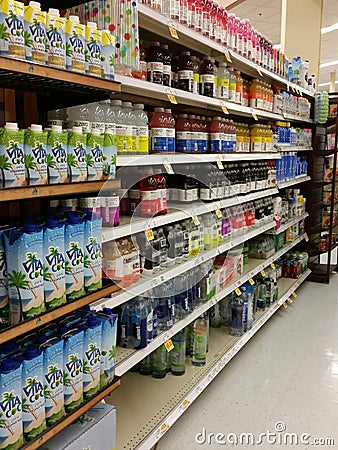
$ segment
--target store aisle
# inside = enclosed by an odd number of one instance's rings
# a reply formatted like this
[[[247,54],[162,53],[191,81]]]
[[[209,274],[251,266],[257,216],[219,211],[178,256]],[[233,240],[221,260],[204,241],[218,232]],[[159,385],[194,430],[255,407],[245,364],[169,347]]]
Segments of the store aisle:
[[[268,431],[275,432],[275,423],[283,422],[287,430],[283,433],[276,433],[277,443],[273,445],[274,437],[270,436],[270,443],[264,438],[262,445],[243,445],[231,446],[239,449],[253,447],[266,450],[280,448],[289,450],[293,448],[308,449],[316,446],[306,444],[306,435],[302,444],[294,445],[289,440],[287,445],[282,444],[286,433],[297,433],[301,443],[301,435],[308,432],[310,444],[314,438],[333,438],[338,447],[338,275],[333,275],[330,286],[306,282],[300,290],[298,297],[286,310],[282,307],[258,333],[223,370],[158,444],[157,450],[188,450],[228,448],[235,438],[227,439],[229,433],[252,433],[258,439],[259,434]],[[213,437],[211,443],[198,444],[194,437],[204,429],[209,433],[223,433],[226,438],[220,437],[226,444],[217,443]],[[327,443],[318,447],[324,449],[335,448]],[[201,443],[204,439],[204,434],[198,436]],[[284,427],[281,423],[276,427]],[[281,438],[282,445],[278,445]]]

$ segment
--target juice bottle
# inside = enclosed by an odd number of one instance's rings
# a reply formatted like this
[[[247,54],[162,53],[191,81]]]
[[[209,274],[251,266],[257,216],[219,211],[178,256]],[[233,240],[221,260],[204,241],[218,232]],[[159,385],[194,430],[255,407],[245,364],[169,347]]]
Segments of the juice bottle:
[[[202,34],[207,37],[211,36],[210,35],[210,14],[212,7],[212,2],[209,0],[202,0],[203,7],[202,12]]]
[[[50,184],[55,184],[68,182],[67,158],[68,140],[68,133],[62,133],[62,127],[58,125],[52,125],[52,130],[48,133],[47,144],[47,166],[48,180]]]
[[[111,100],[111,108],[113,112],[115,119],[116,126],[117,146],[117,154],[125,154],[127,150],[127,129],[125,112],[122,108],[122,100]]]
[[[59,9],[49,8],[47,15],[46,27],[47,33],[46,57],[48,65],[53,67],[65,69],[66,67],[66,47],[65,24],[65,19],[60,17]]]
[[[157,182],[158,204],[158,214],[163,215],[167,213],[167,200],[166,179],[164,175],[162,174],[160,169],[155,169],[156,176]]]
[[[85,324],[80,327],[84,332],[84,338],[83,342],[84,346],[83,361],[83,391],[84,399],[87,400],[96,394],[100,388],[100,372],[101,338],[101,322],[95,317],[89,316]]]
[[[29,5],[25,7],[24,18],[25,33],[26,59],[29,60],[41,63],[45,63],[46,59],[46,12],[41,11],[40,3],[32,1],[30,1]]]
[[[160,42],[154,40],[149,48],[147,54],[147,80],[154,83],[159,84],[163,84],[163,52],[160,46]]]
[[[68,151],[67,158],[68,172],[69,182],[76,182],[87,181],[87,135],[82,133],[82,128],[74,126],[69,134],[68,141]]]
[[[180,114],[177,122],[176,123],[176,151],[180,153],[191,153],[191,123],[189,119],[187,114]]]
[[[85,26],[82,24],[80,24],[80,20],[78,16],[70,15],[66,23],[65,29],[66,35],[66,45],[67,49],[66,56],[66,66],[67,70],[69,70],[81,73],[85,73],[85,49],[86,45],[85,40]]]
[[[187,14],[187,25],[188,27],[193,29],[195,28],[196,18],[196,0],[187,0],[188,5]]]
[[[236,81],[236,93],[235,102],[239,104],[242,104],[243,102],[243,80],[241,76],[240,71],[235,71]]]
[[[88,212],[84,226],[84,285],[86,293],[94,292],[102,287],[102,218],[97,218],[95,214]]]
[[[209,141],[208,132],[208,124],[205,117],[201,115],[200,122],[200,133],[201,138],[198,143],[198,152],[201,153],[207,153],[208,151],[208,145]]]
[[[122,257],[120,253],[118,248],[117,241],[112,241],[104,243],[102,248],[103,252],[102,271],[102,277],[110,280],[115,283],[121,283],[123,279],[122,262]]]
[[[167,128],[166,132],[168,141],[168,152],[173,153],[175,152],[175,120],[172,114],[172,113],[171,109],[165,109],[164,112],[167,118]]]
[[[148,121],[148,117],[144,109],[144,104],[134,104],[133,106],[135,119],[135,123],[137,132],[136,143],[136,153],[141,154],[149,154],[149,136]]]
[[[140,182],[140,196],[141,200],[140,207],[140,217],[152,217],[158,214],[158,206],[157,197],[158,181],[156,177],[153,173],[153,168],[146,168],[144,171],[143,177]]]
[[[186,0],[180,0],[179,18],[179,22],[185,25],[187,25],[188,7],[188,1]]]
[[[229,79],[230,75],[229,71],[225,62],[221,62],[218,69],[217,74],[217,90],[216,97],[223,100],[228,100],[229,98]]]
[[[194,79],[193,75],[193,62],[190,55],[190,51],[182,51],[179,59],[178,82],[178,88],[189,92],[193,92],[193,83]]]
[[[221,117],[214,117],[210,127],[210,139],[211,153],[221,153],[222,151],[222,134],[224,127],[222,126],[222,122]]]
[[[212,57],[204,57],[199,69],[200,77],[200,94],[210,97],[215,97],[216,89],[216,76],[215,78],[216,70],[215,61]]]
[[[233,68],[231,66],[229,69],[229,101],[234,102],[236,102],[236,88],[237,80],[236,75]]]
[[[151,119],[151,153],[157,153],[168,152],[168,143],[167,131],[168,125],[168,116],[164,112],[164,108],[154,108],[154,114]]]
[[[101,341],[101,350],[100,373],[100,388],[102,389],[109,384],[113,382],[114,378],[115,370],[116,344],[117,332],[117,324],[118,316],[117,314],[113,314],[111,309],[107,308],[103,308],[103,310],[96,314],[96,318],[100,320],[102,328]]]
[[[94,129],[91,133],[87,135],[87,157],[86,155],[87,163],[87,173],[88,181],[99,180],[103,180],[103,167],[104,155],[103,151],[104,143],[104,135],[100,134],[100,130]]]
[[[198,94],[200,91],[200,82],[199,65],[199,61],[197,57],[195,56],[191,56],[191,58],[193,62],[193,93]]]
[[[196,32],[202,33],[203,13],[203,0],[196,0],[195,3],[195,15],[194,28]]]
[[[190,134],[191,138],[190,152],[193,153],[197,152],[198,150],[199,130],[199,125],[196,119],[196,115],[189,115],[188,118],[190,122],[191,132]]]
[[[135,117],[131,102],[122,102],[122,106],[125,118],[126,130],[126,154],[132,154],[136,152],[137,132],[135,121]]]
[[[169,51],[168,45],[162,43],[161,47],[163,54],[163,85],[166,86],[171,86],[171,55]]]

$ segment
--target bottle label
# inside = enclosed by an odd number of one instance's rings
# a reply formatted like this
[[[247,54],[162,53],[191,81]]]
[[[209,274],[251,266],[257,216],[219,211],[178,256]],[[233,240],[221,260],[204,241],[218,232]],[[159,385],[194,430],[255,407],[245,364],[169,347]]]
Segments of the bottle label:
[[[211,145],[211,151],[214,152],[221,152],[222,150],[222,133],[211,133],[210,137],[211,137],[210,143]]]
[[[136,151],[139,153],[148,153],[149,149],[149,131],[147,126],[138,126],[137,129],[137,146]]]
[[[175,128],[167,128],[166,130],[167,140],[168,152],[175,152]]]
[[[180,1],[178,0],[170,0],[170,17],[176,19],[180,18],[179,17],[179,11]]]
[[[236,100],[236,84],[234,83],[230,83],[229,86],[229,100],[235,102]]]
[[[148,77],[148,81],[159,84],[162,84],[163,78],[163,63],[161,62],[148,62],[147,65]]]
[[[182,131],[184,132],[176,132],[176,151],[182,153],[190,153],[191,149],[191,133],[186,131]]]
[[[203,200],[211,200],[212,198],[212,189],[209,187],[203,187],[205,188],[200,188],[200,199]]]
[[[116,135],[116,125],[113,123],[106,123],[105,126],[105,131],[103,131],[107,134]]]
[[[155,152],[167,152],[169,151],[168,146],[168,142],[169,140],[167,136],[167,129],[165,128],[153,128],[151,129],[152,145],[152,151]]]
[[[83,121],[75,120],[73,123],[74,126],[77,127],[82,127],[82,132],[85,133],[90,133],[91,129],[91,123],[88,121]],[[61,124],[62,126],[62,123]]]

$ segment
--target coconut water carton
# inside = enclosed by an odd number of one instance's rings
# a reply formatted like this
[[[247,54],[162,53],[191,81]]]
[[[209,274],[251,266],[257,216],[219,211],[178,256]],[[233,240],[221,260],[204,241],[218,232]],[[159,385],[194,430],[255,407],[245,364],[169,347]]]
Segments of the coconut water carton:
[[[107,132],[104,136],[104,144],[103,151],[104,155],[103,159],[104,159],[103,171],[104,179],[114,179],[116,176],[116,168],[117,146],[117,135],[107,134]]]
[[[44,390],[43,365],[43,353],[36,347],[32,346],[28,346],[20,359],[22,364],[22,404],[23,426],[24,437],[28,441],[34,439],[46,429],[45,401]]]
[[[104,156],[103,152],[104,142],[104,135],[100,134],[100,130],[92,130],[92,132],[87,135],[87,167],[88,181],[101,180],[103,179],[103,168]]]
[[[44,64],[46,61],[46,43],[47,39],[46,32],[46,12],[42,11],[38,6],[38,4],[30,4],[25,7],[24,16],[25,42],[26,60],[42,63]]]
[[[1,361],[0,370],[0,420],[1,424],[0,429],[0,449],[9,450],[15,450],[20,448],[24,445],[22,414],[22,368],[20,363],[10,358],[6,358]]]
[[[7,268],[5,246],[4,239],[3,230],[0,230],[0,328],[6,328],[10,324],[9,301],[8,297],[7,274]]]
[[[47,310],[51,310],[66,303],[65,261],[65,250],[64,246],[65,234],[65,226],[52,217],[48,217],[46,223],[46,227],[44,231],[43,254],[44,258],[43,261],[45,302]]]
[[[34,124],[25,132],[25,153],[24,157],[26,172],[26,180],[28,185],[40,185],[48,183],[47,164],[47,133],[42,131],[42,126]]]
[[[83,383],[84,399],[88,400],[98,392],[100,388],[100,367],[101,345],[101,323],[95,316],[90,316],[82,327],[84,330],[84,347],[83,370]]]
[[[65,24],[65,19],[60,17],[59,12],[57,9],[50,8],[47,14],[46,23],[47,40],[46,49],[46,61],[48,65],[53,67],[65,69],[66,65],[66,47]]]
[[[27,222],[22,229],[12,229],[4,231],[8,274],[8,287],[10,310],[11,324],[18,324],[20,321],[30,319],[44,312],[45,308],[43,283],[43,232],[32,223]]]
[[[78,182],[87,181],[87,135],[82,133],[82,127],[73,127],[72,132],[69,132],[67,161],[68,167],[69,182]]]
[[[88,213],[84,226],[84,236],[85,240],[84,253],[84,275],[85,289],[88,294],[102,288],[102,219],[90,213]]]
[[[116,342],[117,334],[117,327],[118,315],[112,313],[112,310],[108,308],[104,308],[102,312],[97,313],[96,317],[100,320],[102,325],[101,346],[101,353],[100,376],[100,385],[101,389],[113,382],[115,373]]]
[[[64,342],[64,393],[65,409],[67,413],[71,412],[78,408],[83,401],[83,359],[84,337],[84,331],[74,329],[76,330],[71,330],[62,335]]]
[[[19,130],[18,125],[15,123],[8,122],[3,129],[0,129],[0,182],[2,187],[13,187],[26,185],[24,151],[24,130]]]
[[[85,35],[85,25],[79,23],[79,17],[71,15],[66,21],[65,29],[66,35],[66,66],[67,70],[71,70],[75,72],[85,73],[85,52],[86,48]]]
[[[23,3],[13,0],[0,0],[0,21],[1,25],[0,44],[0,55],[9,56],[13,58],[25,59],[24,30],[24,7]]]
[[[68,222],[65,227],[65,255],[66,291],[67,301],[72,301],[85,295],[84,282],[84,223],[78,216],[73,213],[68,215]]]
[[[102,76],[102,31],[97,29],[97,24],[94,22],[87,22],[85,34],[85,38],[87,46],[88,61],[86,65],[86,73],[89,75],[100,77]]]
[[[47,426],[51,426],[65,415],[64,400],[63,368],[63,350],[64,342],[58,338],[51,338],[40,347],[43,352],[43,371],[46,419]]]
[[[68,143],[68,133],[63,132],[61,126],[57,125],[52,125],[52,128],[48,135],[47,142],[47,163],[48,179],[50,184],[64,183],[68,182],[67,153]]]
[[[108,30],[102,30],[102,77],[107,79],[114,80],[114,75],[115,71],[114,67],[115,63],[115,49],[116,37]]]

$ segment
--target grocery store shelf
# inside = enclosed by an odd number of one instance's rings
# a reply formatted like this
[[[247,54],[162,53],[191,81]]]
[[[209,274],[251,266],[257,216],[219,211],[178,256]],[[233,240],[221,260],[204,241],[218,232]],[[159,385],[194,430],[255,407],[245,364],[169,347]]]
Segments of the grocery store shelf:
[[[183,203],[178,205],[169,204],[169,211],[166,215],[150,218],[142,218],[134,216],[130,217],[120,216],[120,225],[116,227],[104,227],[102,233],[102,241],[106,242],[120,238],[120,237],[132,235],[146,230],[159,227],[171,223],[186,219],[198,215],[252,201],[258,199],[273,195],[278,194],[277,188],[270,188],[265,190],[255,192],[241,196],[235,196],[230,198],[208,203],[198,202],[192,202],[187,204]]]
[[[12,89],[20,89],[26,91],[42,92],[50,94],[61,93],[66,91],[72,94],[91,95],[101,96],[108,99],[111,93],[120,91],[120,86],[118,82],[81,74],[65,70],[53,68],[46,65],[0,56],[0,86]]]
[[[131,166],[162,165],[170,163],[171,164],[181,164],[204,163],[213,163],[219,161],[225,162],[260,161],[278,159],[282,158],[281,157],[280,153],[234,153],[212,154],[185,154],[179,153],[169,154],[169,153],[145,155],[117,155],[117,167]]]
[[[139,3],[139,25],[140,27],[174,42],[179,43],[187,48],[201,53],[207,55],[211,54],[219,60],[224,59],[224,55],[226,51],[226,47],[203,35],[194,31],[186,26],[168,18],[151,8],[143,4]],[[284,78],[252,62],[233,51],[229,49],[229,53],[234,66],[243,72],[255,77],[259,75],[271,81],[275,81],[279,84],[309,97],[314,97],[314,94],[307,90],[288,81]],[[179,40],[172,38],[169,32],[169,25],[175,27],[179,36]]]
[[[7,201],[33,199],[47,197],[56,197],[67,195],[74,195],[83,193],[96,192],[119,188],[120,186],[120,180],[114,179],[115,180],[99,181],[90,181],[86,182],[45,185],[7,188],[0,189],[0,202]]]
[[[1,330],[0,335],[0,344],[32,331],[40,327],[71,313],[99,299],[111,295],[111,294],[120,290],[118,286],[112,284],[72,302],[48,312],[45,313],[33,319],[21,323],[5,329]]]
[[[313,148],[311,147],[299,146],[295,146],[287,144],[278,144],[278,146],[277,147],[279,152],[304,152],[313,151]]]
[[[299,216],[287,221],[286,223],[282,225],[277,229],[272,230],[266,233],[270,234],[277,235],[285,231],[290,227],[302,221],[310,215],[308,213],[302,214],[304,215]]]
[[[308,270],[298,279],[280,279],[278,283],[280,295],[280,299],[264,312],[257,312],[253,328],[240,337],[230,336],[224,327],[210,329],[209,348],[206,365],[199,367],[193,366],[190,362],[186,364],[186,373],[179,378],[168,374],[165,379],[159,380],[131,372],[124,376],[122,385],[111,400],[106,398],[107,403],[113,403],[119,412],[119,428],[117,448],[127,450],[149,450],[179,418],[183,413],[229,362],[270,318],[279,308],[305,280],[312,271]],[[130,426],[130,405],[133,405],[133,424]]]
[[[114,391],[120,386],[120,380],[115,378],[115,381],[110,385],[102,390],[91,399],[83,404],[77,409],[73,412],[63,417],[58,423],[51,427],[48,427],[46,431],[41,434],[39,434],[37,438],[31,441],[22,447],[21,446],[21,450],[35,450],[39,448],[72,423],[84,414],[90,409]]]
[[[103,307],[113,308],[157,286],[158,286],[182,273],[187,271],[205,262],[214,258],[219,254],[223,253],[230,249],[242,244],[248,240],[269,230],[274,227],[275,223],[274,222],[270,222],[262,226],[256,228],[242,236],[234,238],[229,243],[224,243],[217,247],[204,252],[200,255],[172,268],[160,272],[152,278],[141,278],[141,281],[127,288],[122,292],[112,295],[111,298],[101,299],[91,305],[95,309],[100,309]]]
[[[298,177],[297,177],[288,181],[285,181],[277,183],[277,185],[278,189],[282,189],[290,187],[307,181],[311,180],[311,177],[309,176],[300,176]]]
[[[248,263],[244,268],[244,273],[239,277],[231,282],[231,284],[217,293],[211,300],[200,305],[190,314],[184,319],[177,322],[169,329],[158,336],[143,349],[137,350],[117,347],[117,351],[115,372],[117,376],[121,376],[161,345],[210,308],[229,294],[235,289],[245,283],[250,279],[269,266],[278,259],[285,253],[289,251],[305,238],[304,234],[297,238],[291,243],[286,245],[280,250],[276,252],[273,256],[268,259],[263,261],[250,258]]]
[[[310,124],[314,124],[314,121],[311,119],[289,114],[285,113],[283,113],[283,119],[290,120],[288,121],[294,122],[298,122]]]

